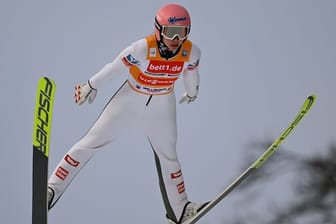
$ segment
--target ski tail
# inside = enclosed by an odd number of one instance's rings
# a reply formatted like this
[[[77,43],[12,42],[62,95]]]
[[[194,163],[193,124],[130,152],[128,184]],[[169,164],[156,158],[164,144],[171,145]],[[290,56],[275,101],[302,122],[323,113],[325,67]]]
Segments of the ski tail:
[[[48,211],[47,204],[47,192],[48,170],[48,163],[50,140],[50,135],[54,100],[54,96],[56,88],[55,82],[51,79],[46,77],[41,77],[39,80],[37,89],[35,109],[33,131],[33,178],[32,182],[33,186],[32,199],[32,224],[47,224],[47,215]]]
[[[316,95],[310,95],[305,101],[302,106],[298,113],[289,125],[281,134],[265,151],[260,157],[238,177],[222,192],[215,198],[206,205],[200,212],[195,215],[192,219],[188,220],[186,224],[194,224],[210,210],[215,206],[239,185],[258,168],[263,165],[263,163],[271,157],[275,151],[279,149],[280,146],[283,142],[288,136],[295,128],[305,116],[309,111],[315,102],[316,100]]]

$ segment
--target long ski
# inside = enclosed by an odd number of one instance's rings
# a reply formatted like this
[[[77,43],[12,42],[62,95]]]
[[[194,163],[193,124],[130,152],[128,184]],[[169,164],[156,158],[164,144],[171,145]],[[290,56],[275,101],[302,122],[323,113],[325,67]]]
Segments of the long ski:
[[[56,86],[54,81],[46,77],[40,77],[37,90],[34,118],[33,141],[33,156],[32,195],[32,224],[47,224],[47,215],[48,211],[47,204],[47,190],[48,168],[48,163],[50,139],[50,135],[52,116],[54,97]]]
[[[299,123],[311,108],[316,100],[316,95],[310,95],[305,101],[300,110],[293,120],[289,125],[281,134],[266,150],[258,159],[254,162],[237,178],[222,192],[205,206],[199,213],[192,218],[185,223],[187,224],[193,224],[195,223],[215,206],[223,199],[241,183],[258,168],[277,150],[282,143],[287,137],[294,129]]]

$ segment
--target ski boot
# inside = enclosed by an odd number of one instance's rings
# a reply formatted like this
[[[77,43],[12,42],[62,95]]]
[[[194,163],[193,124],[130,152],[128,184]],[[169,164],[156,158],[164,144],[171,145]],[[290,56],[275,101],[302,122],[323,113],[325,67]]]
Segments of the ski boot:
[[[188,202],[185,206],[182,213],[180,220],[177,222],[176,222],[172,220],[168,217],[167,216],[168,221],[168,224],[183,224],[188,220],[194,216],[202,209],[208,204],[208,202],[201,204],[194,203],[192,202]]]

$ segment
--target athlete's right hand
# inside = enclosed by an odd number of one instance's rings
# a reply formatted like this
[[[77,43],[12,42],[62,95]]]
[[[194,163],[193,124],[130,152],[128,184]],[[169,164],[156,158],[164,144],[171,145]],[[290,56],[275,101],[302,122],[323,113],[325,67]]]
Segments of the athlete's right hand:
[[[75,86],[75,92],[74,96],[75,102],[76,103],[79,105],[81,105],[87,101],[91,104],[94,100],[96,96],[97,92],[98,91],[91,86],[89,81],[86,83],[81,85],[79,84]]]

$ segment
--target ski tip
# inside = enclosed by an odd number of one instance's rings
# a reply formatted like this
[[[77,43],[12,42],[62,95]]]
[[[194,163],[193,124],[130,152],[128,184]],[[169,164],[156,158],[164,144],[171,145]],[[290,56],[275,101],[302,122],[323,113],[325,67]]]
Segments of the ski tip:
[[[310,94],[312,95],[308,96],[307,101],[310,101],[312,105],[314,102],[315,104],[315,102],[317,98],[318,97],[314,94]]]
[[[305,101],[303,105],[302,104],[301,113],[307,113],[314,104],[316,100],[317,96],[314,94],[312,94],[308,96]]]
[[[311,95],[307,97],[313,100],[316,100],[317,96],[314,94],[311,94]]]

